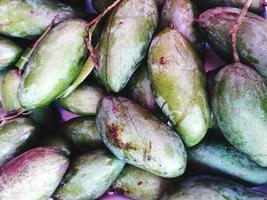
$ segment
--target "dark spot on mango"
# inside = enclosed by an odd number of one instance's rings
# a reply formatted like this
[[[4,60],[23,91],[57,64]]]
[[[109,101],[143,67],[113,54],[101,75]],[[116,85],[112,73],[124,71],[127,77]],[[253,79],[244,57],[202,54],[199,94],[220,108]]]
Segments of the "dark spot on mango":
[[[160,65],[164,65],[167,64],[168,61],[167,60],[165,57],[161,57],[160,60]]]
[[[138,185],[142,185],[143,183],[144,182],[140,181],[136,184]]]

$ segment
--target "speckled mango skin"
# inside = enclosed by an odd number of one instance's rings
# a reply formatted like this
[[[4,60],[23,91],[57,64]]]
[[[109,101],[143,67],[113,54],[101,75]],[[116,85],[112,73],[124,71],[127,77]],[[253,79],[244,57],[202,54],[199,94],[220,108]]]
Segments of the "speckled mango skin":
[[[18,118],[12,120],[5,123],[0,126],[0,166],[4,164],[15,156],[17,155],[23,150],[28,147],[37,136],[37,128],[32,122],[30,119],[22,118]]]
[[[204,0],[206,1],[200,0],[195,0],[196,3],[198,7],[199,7],[202,9],[207,9],[209,8],[223,6],[228,7],[232,7],[243,8],[246,2],[246,0]],[[252,2],[249,8],[249,10],[257,13],[261,12],[263,10],[263,6],[262,5],[261,0],[252,0]]]
[[[212,102],[213,111],[218,125],[226,139],[235,147],[257,163],[263,167],[267,167],[267,87],[262,77],[254,69],[240,63],[229,65],[220,70],[220,72],[216,75],[214,84]]]
[[[86,85],[84,84],[75,89],[70,95],[65,98],[62,98],[58,100],[59,105],[60,105],[65,109],[82,116],[94,116],[96,113],[97,105],[100,99],[105,95],[105,91],[98,85]]]
[[[91,117],[80,117],[78,118],[74,118],[66,122],[64,125],[62,132],[74,146],[78,149],[82,150],[95,149],[103,145],[102,139],[101,139],[99,131],[98,131],[96,123],[95,118]]]
[[[86,35],[86,22],[81,20],[68,20],[59,24],[50,31],[45,37],[36,49],[30,58],[28,63],[21,83],[18,92],[18,98],[21,105],[23,107],[30,110],[42,107],[47,105],[54,101],[61,93],[65,91],[74,80],[79,73],[87,56],[87,50],[84,38]]]
[[[157,7],[154,0],[124,0],[113,12],[109,17],[109,19],[103,31],[100,42],[98,57],[99,70],[95,70],[97,77],[106,87],[114,92],[119,92],[125,87],[128,81],[143,59],[146,55],[149,45],[158,22],[158,14]]]
[[[119,175],[123,168],[125,163],[117,158],[111,154],[103,150],[98,150],[83,155],[79,157],[74,160],[69,172],[66,175],[63,182],[62,182],[54,196],[56,200],[82,200],[86,199],[91,200],[96,199],[102,195],[106,191]]]
[[[175,29],[181,33],[192,43],[194,47],[200,55],[204,56],[205,49],[204,42],[200,35],[198,27],[195,21],[198,15],[198,11],[193,1],[191,0],[166,0],[161,11],[160,20],[160,26],[162,29],[168,27]]]
[[[0,199],[4,199],[29,200],[47,200],[52,194],[58,185],[68,167],[68,160],[65,156],[61,151],[50,148],[35,148],[24,153],[9,162],[0,168]]]
[[[0,86],[1,88],[0,92],[1,98],[1,102],[4,110],[7,112],[15,111],[21,108],[21,106],[18,100],[17,95],[18,90],[20,82],[21,82],[21,74],[20,76],[17,70],[10,70],[5,74]]]
[[[163,196],[162,200],[197,200],[195,199],[202,200],[266,200],[267,198],[266,194],[260,193],[253,191],[249,188],[234,182],[219,177],[203,176],[197,177],[192,177],[185,180],[175,185],[172,190],[168,192]]]
[[[234,177],[247,182],[254,184],[263,184],[267,183],[267,168],[260,166],[251,160],[249,158],[225,141],[223,140],[217,139],[211,138],[206,139],[199,144],[192,148],[188,148],[188,158],[191,164],[197,166],[201,165],[206,167]]]
[[[182,175],[185,170],[187,157],[183,143],[177,134],[148,111],[142,107],[126,98],[109,96],[102,99],[99,104],[96,120],[98,129],[101,135],[103,141],[108,148],[113,153],[119,158],[130,164],[148,171],[156,175],[164,177],[176,177]]]
[[[263,18],[255,14],[248,12],[244,18],[237,34],[237,51],[242,61],[250,66],[255,68],[260,74],[264,76],[265,80],[267,80],[267,62],[266,58],[267,50],[266,46],[267,44],[267,21]],[[229,34],[231,29],[235,23],[239,15],[241,10],[236,8],[222,7],[217,7],[219,8],[210,9],[201,14],[198,19],[199,25],[203,31],[209,43],[220,55],[227,60],[232,59],[232,53],[231,38]]]
[[[210,111],[206,87],[206,78],[201,61],[191,44],[177,31],[173,29],[166,28],[157,35],[153,40],[150,47],[148,58],[148,69],[151,80],[152,88],[156,102],[163,112],[169,119],[187,146],[190,147],[195,145],[200,142],[205,135],[208,129],[210,120]]]
[[[130,165],[126,165],[122,172],[115,182],[113,183],[112,188],[120,193],[122,193],[126,196],[135,199],[153,200],[157,200],[160,199],[167,186],[167,180],[151,173],[136,167]]]
[[[33,38],[41,34],[48,26],[53,20],[57,16],[55,23],[58,23],[64,20],[74,17],[75,11],[71,7],[56,0],[51,1],[49,0],[0,0],[0,20],[1,18],[0,27],[0,33],[11,36],[15,37],[28,38],[28,39]]]
[[[14,42],[11,40],[7,38],[0,35],[0,70],[3,70],[7,68],[8,67],[12,66],[12,64],[14,64],[21,54],[22,52],[22,48]],[[1,24],[0,26],[1,28]]]

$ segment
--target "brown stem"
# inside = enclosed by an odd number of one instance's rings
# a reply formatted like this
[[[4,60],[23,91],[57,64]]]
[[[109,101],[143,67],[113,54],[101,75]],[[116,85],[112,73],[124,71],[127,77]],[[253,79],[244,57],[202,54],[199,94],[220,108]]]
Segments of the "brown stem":
[[[247,0],[237,20],[235,24],[232,28],[230,32],[232,42],[233,54],[233,58],[235,63],[241,62],[237,51],[237,35],[238,29],[239,29],[246,14],[247,13],[250,6],[252,2],[252,0]]]

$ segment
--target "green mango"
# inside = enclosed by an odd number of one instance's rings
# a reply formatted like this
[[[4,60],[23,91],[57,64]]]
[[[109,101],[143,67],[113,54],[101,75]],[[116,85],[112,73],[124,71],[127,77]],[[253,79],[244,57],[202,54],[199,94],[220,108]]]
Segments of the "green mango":
[[[103,150],[98,150],[83,155],[78,157],[74,160],[69,172],[66,175],[62,183],[59,187],[54,196],[58,200],[73,200],[96,199],[102,195],[106,191],[119,175],[123,168],[125,163],[109,153]]]
[[[14,42],[11,40],[7,38],[0,35],[0,70],[3,70],[15,63],[21,54],[22,52],[22,48]],[[0,24],[0,28],[1,30],[1,26]],[[1,5],[1,1],[0,3]],[[0,14],[1,16],[1,12]]]
[[[29,59],[25,73],[23,74],[23,78],[18,91],[18,98],[21,105],[23,107],[30,110],[45,106],[52,102],[62,93],[67,89],[69,85],[73,82],[80,71],[86,58],[87,50],[84,38],[86,35],[87,25],[85,21],[79,20],[68,20],[59,24],[48,33],[35,50]]]
[[[37,127],[33,124],[31,120],[26,118],[18,118],[9,121],[0,125],[0,166],[4,164],[11,159],[20,153],[25,149],[29,147],[37,136]]]
[[[195,2],[199,8],[200,8],[203,10],[209,9],[209,8],[225,6],[226,7],[232,7],[243,8],[246,2],[246,0],[204,0],[206,1],[200,0],[195,0]],[[259,13],[264,10],[263,9],[264,5],[263,6],[263,1],[259,0],[252,0],[252,2],[249,8],[249,10],[254,12]]]
[[[188,159],[192,165],[203,166],[220,172],[248,182],[254,184],[263,184],[267,183],[267,168],[261,167],[257,164],[248,158],[243,154],[223,140],[217,139],[209,137],[211,138],[206,139],[196,146],[188,149]]]
[[[79,118],[74,118],[68,121],[64,124],[62,132],[65,137],[77,148],[81,150],[85,150],[98,148],[98,147],[103,145],[102,138],[101,140],[100,134],[97,128],[95,118],[89,117],[83,117]]]
[[[109,96],[102,99],[99,104],[96,120],[98,128],[103,141],[108,148],[113,153],[119,158],[134,166],[141,168],[161,177],[176,177],[182,175],[185,170],[187,158],[185,148],[181,140],[177,134],[147,110],[126,98]]]
[[[128,81],[143,59],[146,55],[150,41],[157,26],[158,16],[157,7],[154,0],[124,0],[112,13],[103,31],[100,41],[98,56],[98,60],[99,68],[95,72],[98,79],[109,89],[115,92],[121,91],[126,85]]]
[[[64,98],[60,98],[58,101],[59,105],[63,107],[65,109],[79,115],[84,116],[94,116],[96,113],[97,105],[100,99],[105,95],[105,91],[98,85],[81,85],[76,89],[68,96]]]
[[[193,1],[191,0],[166,0],[163,7],[161,11],[160,22],[160,27],[163,29],[167,27],[170,27],[178,31],[186,37],[193,45],[199,54],[203,56],[203,55],[205,51],[205,45],[203,40],[199,32],[199,30],[196,23],[195,24],[195,19],[198,15],[198,11]]]
[[[51,1],[49,0],[0,0],[0,17],[1,21],[0,26],[0,33],[11,36],[15,37],[26,38],[30,39],[35,37],[39,35],[51,24],[54,19],[56,24],[67,19],[72,18],[76,15],[74,10],[71,7],[56,0]]]
[[[10,70],[5,74],[0,87],[1,87],[1,92],[0,90],[1,96],[1,101],[3,108],[6,112],[10,112],[18,110],[22,107],[21,106],[18,100],[17,95],[18,90],[20,82],[21,82],[21,76],[17,70]]]
[[[131,99],[135,101],[141,105],[151,110],[152,111],[157,111],[158,107],[154,98],[150,83],[149,75],[147,70],[147,66],[144,65],[140,66],[131,78],[128,83],[126,88],[125,93]]]
[[[0,168],[0,199],[13,200],[47,200],[52,194],[60,182],[68,166],[68,160],[62,152],[58,150],[51,148],[36,148],[26,152],[15,158]]]
[[[125,167],[120,175],[114,183],[113,182],[112,188],[116,191],[123,194],[128,197],[135,199],[153,200],[160,199],[167,186],[167,180],[163,178],[141,169],[135,167],[130,165],[125,166]]]
[[[267,87],[262,77],[253,69],[240,63],[229,65],[221,69],[215,78],[212,101],[213,111],[218,125],[226,139],[236,148],[248,156],[258,164],[264,167],[267,167]]]
[[[163,196],[162,200],[197,200],[195,199],[204,200],[267,200],[267,195],[262,193],[256,192],[247,187],[223,178],[207,176],[200,176],[198,177],[192,177],[185,180],[177,184],[169,191]]]
[[[250,66],[255,68],[258,72],[264,76],[265,80],[267,80],[267,61],[265,56],[267,53],[267,47],[266,49],[267,41],[267,21],[263,18],[255,14],[248,12],[244,18],[240,27],[237,34],[237,51],[242,61]],[[231,40],[230,31],[236,22],[240,14],[241,9],[233,8],[226,8],[220,7],[218,8],[210,9],[200,15],[198,20],[199,24],[205,35],[209,43],[221,56],[227,60],[232,60],[232,47]]]
[[[201,61],[191,44],[186,39],[184,36],[174,29],[166,28],[157,35],[153,40],[150,47],[148,58],[148,70],[150,75],[153,93],[157,103],[164,113],[169,119],[187,146],[190,147],[195,145],[201,141],[205,135],[209,127],[210,121],[210,111],[208,98],[206,88],[207,82]]]

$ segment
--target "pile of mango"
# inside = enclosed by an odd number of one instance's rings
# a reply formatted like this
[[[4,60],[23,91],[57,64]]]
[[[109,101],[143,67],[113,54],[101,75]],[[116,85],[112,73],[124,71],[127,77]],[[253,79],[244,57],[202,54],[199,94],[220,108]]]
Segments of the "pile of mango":
[[[31,0],[0,0],[0,97],[1,102],[0,119],[0,200],[82,200],[99,199],[105,193],[121,194],[129,198],[139,200],[253,200],[267,200],[266,194],[250,188],[267,183],[267,22],[262,16],[265,2],[259,0],[253,0],[251,5],[238,30],[236,48],[241,62],[234,62],[230,31],[237,21],[246,0],[97,0],[91,2],[95,12],[87,13],[85,1]],[[210,72],[205,72],[204,65],[207,45],[211,46],[226,64]],[[72,119],[62,121],[62,113],[72,113]]]

